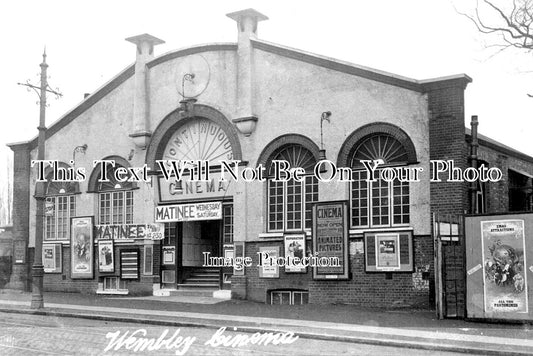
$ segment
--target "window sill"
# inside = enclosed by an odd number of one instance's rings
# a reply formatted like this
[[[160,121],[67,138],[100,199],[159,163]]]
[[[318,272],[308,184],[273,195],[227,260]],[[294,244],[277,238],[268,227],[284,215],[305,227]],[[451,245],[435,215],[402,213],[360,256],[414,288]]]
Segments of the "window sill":
[[[381,231],[385,232],[394,231],[413,231],[413,227],[409,226],[398,226],[394,227],[372,227],[368,228],[350,229],[349,231],[349,235],[364,234],[362,233],[368,232],[372,232]]]
[[[97,290],[96,293],[98,295],[128,295],[129,291],[127,290]]]
[[[283,235],[292,234],[298,234],[303,232],[301,231],[287,231],[283,232],[271,232],[261,233],[257,236],[260,238],[268,239],[269,238],[275,239],[276,238],[282,238],[285,236]],[[307,237],[311,237],[311,231],[309,230],[305,230],[307,231],[304,231]]]

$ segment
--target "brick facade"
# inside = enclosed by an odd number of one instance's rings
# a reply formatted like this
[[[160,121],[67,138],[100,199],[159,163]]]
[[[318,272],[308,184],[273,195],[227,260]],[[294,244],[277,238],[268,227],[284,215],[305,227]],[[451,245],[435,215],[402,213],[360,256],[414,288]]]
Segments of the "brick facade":
[[[355,249],[354,243],[363,245],[363,240],[359,238],[352,238],[349,242],[350,247],[349,262],[350,278],[345,281],[325,281],[313,280],[311,267],[308,267],[307,273],[285,273],[284,268],[279,267],[279,278],[260,278],[258,265],[259,259],[257,254],[260,246],[278,246],[283,252],[283,241],[274,241],[252,242],[246,244],[246,255],[252,257],[253,261],[252,266],[246,268],[247,283],[246,288],[246,295],[247,299],[268,303],[269,291],[281,289],[294,290],[304,290],[309,292],[309,302],[316,304],[335,304],[340,303],[370,306],[388,307],[392,306],[427,307],[432,299],[432,289],[429,282],[433,277],[430,273],[430,266],[433,262],[433,242],[430,236],[413,236],[414,259],[415,271],[398,273],[365,273],[365,260],[364,253]],[[309,239],[308,244],[312,243]]]
[[[340,166],[346,166],[358,143],[376,133],[395,138],[407,151],[407,166],[419,166],[427,173],[430,167],[430,160],[453,160],[460,169],[467,168],[469,149],[465,138],[464,115],[464,90],[471,80],[466,74],[421,81],[402,77],[262,41],[256,37],[257,12],[247,10],[232,18],[243,22],[237,43],[196,46],[155,57],[152,51],[142,52],[155,43],[141,45],[135,41],[154,41],[153,36],[136,36],[132,41],[138,45],[135,66],[130,66],[48,129],[46,141],[47,159],[69,162],[76,147],[86,143],[87,151],[76,156],[76,167],[86,167],[88,177],[95,177],[92,160],[114,157],[127,167],[141,167],[146,163],[152,172],[156,171],[155,161],[161,159],[175,134],[186,125],[202,120],[226,137],[231,156],[242,161],[241,167],[256,168],[286,144],[307,148],[318,159],[322,135],[328,159]],[[133,190],[132,216],[135,223],[154,223],[155,208],[159,205],[217,201],[233,204],[232,240],[245,243],[246,256],[252,257],[253,265],[245,269],[245,276],[232,276],[232,297],[265,302],[271,289],[299,289],[309,291],[310,303],[345,303],[376,306],[423,306],[432,304],[434,279],[432,227],[431,213],[461,215],[468,209],[468,185],[464,183],[429,182],[428,174],[419,182],[409,183],[409,220],[349,228],[349,279],[345,281],[313,281],[311,268],[305,274],[287,273],[280,267],[280,277],[275,279],[259,278],[257,251],[260,246],[273,245],[283,250],[283,231],[277,228],[269,231],[266,182],[232,183],[229,195],[182,195],[176,192],[166,192],[170,199],[163,200],[156,176],[152,176],[152,183],[139,182]],[[95,263],[95,278],[84,280],[70,280],[70,249],[67,242],[63,247],[63,270],[61,274],[45,274],[45,290],[97,293],[104,275],[118,275],[119,249],[139,247],[141,272],[140,280],[128,282],[130,294],[150,294],[160,281],[161,253],[160,242],[155,241],[153,258],[153,276],[142,276],[143,242],[115,243],[115,274],[100,274]],[[36,157],[36,139],[23,144],[10,145],[15,153],[14,186],[14,239],[26,242],[32,252],[36,228],[35,201],[31,196],[35,186],[35,171],[30,169],[30,157]],[[398,227],[413,234],[413,272],[366,273],[362,235],[366,232],[394,232]],[[484,150],[482,142],[480,155],[492,165],[503,168],[504,180],[489,186],[489,211],[503,211],[508,208],[507,168],[532,173],[531,162],[506,152]],[[178,103],[174,73],[179,68],[189,68],[191,63],[210,70],[209,81],[198,96],[196,104],[186,109]],[[98,216],[99,198],[95,179],[79,182],[80,194],[76,194],[76,216]],[[319,182],[317,201],[346,201],[351,199],[351,186],[345,182]],[[12,284],[27,289],[28,265],[16,265]],[[333,117],[320,131],[319,120],[330,109]],[[176,260],[183,252],[178,246]]]

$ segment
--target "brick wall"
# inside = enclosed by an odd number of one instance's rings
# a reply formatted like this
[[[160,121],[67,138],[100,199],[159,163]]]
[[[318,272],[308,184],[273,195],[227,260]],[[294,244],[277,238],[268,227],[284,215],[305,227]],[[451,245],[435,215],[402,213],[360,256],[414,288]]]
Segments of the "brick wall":
[[[465,139],[464,110],[464,92],[467,82],[463,77],[462,79],[444,81],[431,83],[427,88],[428,102],[428,107],[430,114],[429,130],[430,148],[430,160],[454,160],[455,166],[465,170],[467,166],[468,151]],[[443,182],[431,182],[430,187],[430,201],[431,211],[449,214],[462,214],[467,207],[468,184],[462,183]]]
[[[313,280],[311,267],[306,274],[285,273],[284,268],[279,268],[280,277],[276,279],[264,278],[259,278],[259,271],[257,266],[259,246],[278,246],[283,251],[283,241],[251,242],[246,244],[246,255],[252,257],[253,261],[252,267],[246,267],[246,297],[251,300],[266,303],[269,290],[278,289],[303,289],[309,291],[309,302],[317,304],[342,303],[374,307],[407,306],[429,306],[433,291],[429,281],[433,279],[432,271],[433,251],[433,242],[430,236],[413,236],[414,260],[415,268],[426,270],[430,272],[429,276],[424,274],[425,286],[415,285],[416,276],[421,274],[407,272],[397,273],[390,273],[393,279],[386,279],[387,273],[365,273],[364,258],[364,253],[349,254],[349,266],[351,274],[349,281],[323,281]],[[350,244],[358,240],[351,239]]]
[[[463,170],[467,167],[469,150],[465,138],[464,97],[464,91],[470,79],[466,78],[450,79],[431,83],[426,86],[428,99],[429,121],[430,160],[453,160],[455,166]],[[455,183],[446,181],[445,175],[441,175],[442,182],[430,182],[430,204],[431,212],[441,215],[445,214],[460,215],[468,210],[469,196],[469,183],[459,182]],[[449,290],[445,288],[445,301],[447,305],[451,303],[461,311],[464,304],[464,269],[465,262],[462,254],[454,254],[455,246],[451,250],[443,249],[443,256],[447,278],[455,280],[458,289]],[[452,301],[450,295],[458,296]]]
[[[496,167],[500,169],[503,175],[501,180],[497,182],[488,182],[485,184],[486,192],[486,203],[487,213],[500,213],[509,211],[509,169],[524,173],[533,176],[533,160],[526,157],[522,157],[514,156],[508,152],[503,152],[494,148],[492,144],[490,148],[481,141],[478,154],[479,159],[487,162],[489,167]]]
[[[24,241],[27,247],[29,239],[29,223],[30,189],[30,162],[29,147],[26,145],[14,145],[10,147],[14,151],[13,169],[13,194],[14,198],[12,215],[13,219],[13,241]],[[6,288],[16,289],[30,291],[30,268],[31,264],[14,264],[13,267],[10,281],[6,286]],[[25,257],[29,260],[29,254]]]
[[[95,270],[93,279],[71,279],[71,270],[70,247],[63,245],[63,260],[62,273],[46,273],[44,280],[44,291],[71,292],[77,292],[87,294],[95,294],[98,287],[98,282],[102,283],[104,277],[120,276],[120,249],[130,248],[133,246],[119,246],[115,245],[114,252],[115,272],[109,273],[102,273],[98,272],[98,258],[95,256],[94,266]],[[140,259],[140,276],[139,280],[128,280],[128,289],[130,295],[151,295],[153,291],[153,283],[159,281],[159,272],[154,268],[153,275],[143,275],[143,268],[144,256],[142,246],[139,247]],[[159,265],[159,254],[157,251],[157,262],[155,261],[156,251],[154,247],[154,260],[155,264],[154,267]]]

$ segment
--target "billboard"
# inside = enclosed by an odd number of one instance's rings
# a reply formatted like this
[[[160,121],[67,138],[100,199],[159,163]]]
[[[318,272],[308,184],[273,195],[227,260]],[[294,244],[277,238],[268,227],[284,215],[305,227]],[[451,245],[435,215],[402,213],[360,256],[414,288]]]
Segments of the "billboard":
[[[531,265],[533,258],[533,213],[524,213],[520,214],[474,215],[465,217],[466,252],[467,314],[468,318],[524,320],[533,320],[530,290],[533,282],[533,269]]]

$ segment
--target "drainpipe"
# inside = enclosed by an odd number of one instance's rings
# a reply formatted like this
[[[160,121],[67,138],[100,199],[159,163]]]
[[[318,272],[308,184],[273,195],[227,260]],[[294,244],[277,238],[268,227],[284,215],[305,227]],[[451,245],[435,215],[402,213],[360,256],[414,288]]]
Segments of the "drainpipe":
[[[478,167],[478,118],[476,114],[471,117],[471,156],[470,154],[471,166],[475,169],[479,168]],[[470,183],[471,204],[470,211],[471,214],[475,214],[477,211],[477,183],[478,182],[474,181]]]

